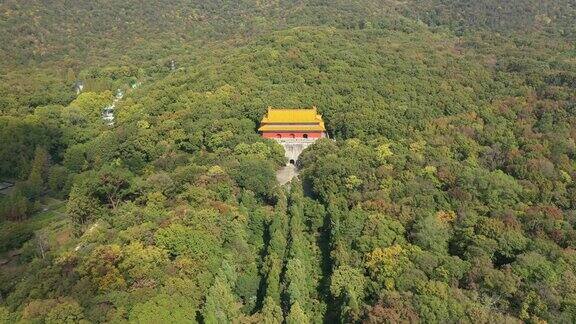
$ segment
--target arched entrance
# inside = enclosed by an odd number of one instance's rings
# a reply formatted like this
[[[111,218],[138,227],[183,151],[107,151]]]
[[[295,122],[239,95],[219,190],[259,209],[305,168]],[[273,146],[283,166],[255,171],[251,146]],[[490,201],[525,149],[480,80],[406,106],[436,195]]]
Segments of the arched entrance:
[[[276,134],[276,138],[282,138],[282,135],[280,134]]]
[[[290,134],[290,138],[295,138],[295,134]]]
[[[308,138],[308,134],[303,134],[303,138],[306,138],[304,139]]]
[[[295,160],[294,159],[290,159],[289,162],[289,164],[294,165],[295,165]]]

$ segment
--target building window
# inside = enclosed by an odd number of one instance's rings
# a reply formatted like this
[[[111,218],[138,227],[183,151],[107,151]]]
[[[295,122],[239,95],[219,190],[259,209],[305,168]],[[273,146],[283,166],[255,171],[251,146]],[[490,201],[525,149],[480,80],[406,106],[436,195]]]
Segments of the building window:
[[[303,138],[308,138],[308,134],[303,134]]]
[[[282,138],[282,135],[280,134],[276,134],[276,138]]]
[[[295,135],[294,134],[290,134],[290,138],[295,138]]]

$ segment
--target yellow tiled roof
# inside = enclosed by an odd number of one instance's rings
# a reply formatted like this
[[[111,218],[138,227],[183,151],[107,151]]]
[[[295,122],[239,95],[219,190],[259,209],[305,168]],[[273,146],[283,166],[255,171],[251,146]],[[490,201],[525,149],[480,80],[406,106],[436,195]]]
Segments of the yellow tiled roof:
[[[322,123],[322,116],[317,113],[316,107],[312,107],[311,109],[275,109],[269,107],[267,114],[262,120],[262,124],[271,123]]]
[[[312,125],[295,125],[297,126],[291,125],[264,125],[262,126],[257,130],[262,131],[325,131],[324,123],[318,123],[320,124]]]

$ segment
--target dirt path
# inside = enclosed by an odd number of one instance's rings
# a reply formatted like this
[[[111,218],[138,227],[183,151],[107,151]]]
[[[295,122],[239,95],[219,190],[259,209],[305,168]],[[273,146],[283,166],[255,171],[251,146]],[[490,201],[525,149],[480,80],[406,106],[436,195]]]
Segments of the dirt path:
[[[276,176],[277,180],[281,186],[291,181],[294,177],[298,175],[298,171],[294,165],[290,164],[286,166],[277,171]]]

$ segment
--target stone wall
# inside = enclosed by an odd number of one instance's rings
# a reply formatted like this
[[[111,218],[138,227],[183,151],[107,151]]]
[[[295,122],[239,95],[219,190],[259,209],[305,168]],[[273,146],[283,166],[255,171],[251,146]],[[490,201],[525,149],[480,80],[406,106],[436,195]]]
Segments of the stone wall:
[[[295,165],[298,160],[299,156],[305,148],[309,146],[317,140],[315,139],[276,139],[277,142],[282,145],[285,151],[285,155],[288,160],[288,164],[293,163]]]

